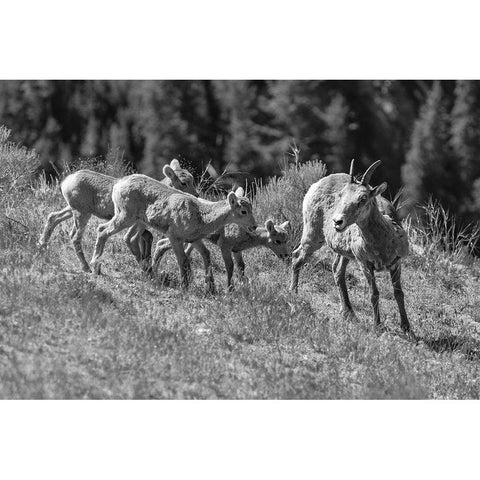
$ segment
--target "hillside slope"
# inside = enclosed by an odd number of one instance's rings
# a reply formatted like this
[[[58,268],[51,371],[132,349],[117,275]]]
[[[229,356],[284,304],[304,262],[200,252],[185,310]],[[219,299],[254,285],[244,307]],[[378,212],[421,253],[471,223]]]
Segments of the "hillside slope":
[[[178,273],[172,253],[167,254],[162,267],[173,280],[169,286],[143,275],[118,234],[106,244],[104,274],[100,277],[82,273],[68,236],[69,220],[56,228],[47,251],[41,252],[35,245],[47,214],[64,206],[59,189],[40,183],[34,188],[3,182],[0,212],[0,398],[438,398],[478,398],[480,394],[480,327],[479,262],[441,251],[434,239],[420,241],[418,230],[408,229],[415,245],[402,270],[407,310],[419,343],[408,341],[400,332],[397,308],[387,274],[378,274],[382,317],[388,332],[378,335],[373,329],[368,291],[358,264],[349,264],[348,285],[359,322],[346,322],[338,315],[338,297],[329,268],[331,253],[323,248],[302,273],[298,296],[288,292],[289,269],[270,252],[262,248],[245,253],[249,281],[227,294],[223,262],[216,247],[212,247],[218,295],[204,296],[201,259],[193,254],[195,278],[190,292],[182,293],[176,284]],[[257,220],[263,221],[269,216],[281,221],[293,215],[293,243],[298,239],[301,214],[298,204],[306,187],[325,173],[321,164],[308,164],[298,172],[291,168],[284,177],[259,190],[255,204]],[[97,222],[93,220],[84,237],[85,251],[91,256]]]

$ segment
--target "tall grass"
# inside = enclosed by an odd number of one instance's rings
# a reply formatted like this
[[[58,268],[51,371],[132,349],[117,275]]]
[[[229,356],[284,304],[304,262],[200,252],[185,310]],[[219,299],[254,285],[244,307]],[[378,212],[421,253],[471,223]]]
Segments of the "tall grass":
[[[473,256],[480,243],[480,223],[459,224],[455,216],[441,205],[438,201],[431,198],[425,204],[420,206],[418,211],[409,216],[405,223],[411,243],[416,247],[429,262],[435,262],[446,260],[456,263],[463,263],[472,264]]]

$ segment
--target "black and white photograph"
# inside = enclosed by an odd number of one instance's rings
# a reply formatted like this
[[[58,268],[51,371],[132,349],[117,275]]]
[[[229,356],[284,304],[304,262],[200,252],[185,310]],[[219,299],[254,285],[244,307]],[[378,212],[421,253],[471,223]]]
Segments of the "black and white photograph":
[[[450,13],[444,4],[423,9],[412,1],[387,14],[375,0],[364,6],[347,2],[324,9],[303,2],[268,6],[248,1],[235,7],[217,2],[164,6],[143,2],[98,8],[90,1],[74,12],[58,2],[50,2],[59,16],[46,17],[47,6],[8,7],[0,83],[0,422],[6,426],[3,450],[10,459],[7,478],[31,478],[27,465],[66,478],[79,457],[83,463],[73,478],[149,478],[150,473],[167,478],[395,478],[410,474],[391,465],[410,459],[419,478],[466,477],[474,444],[459,427],[477,428],[480,380],[480,71],[475,71],[475,14],[455,10],[464,25],[449,30]],[[464,439],[463,460],[447,465],[453,439]],[[28,36],[18,35],[23,15]],[[22,463],[22,441],[31,461]]]
[[[478,292],[480,235],[480,82],[468,80],[194,80],[188,81],[30,80],[0,82],[2,229],[2,354],[0,395],[4,398],[103,399],[475,399],[480,395],[480,297]]]

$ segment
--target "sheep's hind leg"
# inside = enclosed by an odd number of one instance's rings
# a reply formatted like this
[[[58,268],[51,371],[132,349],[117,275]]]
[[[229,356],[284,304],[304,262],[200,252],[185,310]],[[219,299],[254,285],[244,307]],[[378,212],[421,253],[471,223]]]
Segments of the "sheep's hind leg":
[[[125,242],[144,272],[151,273],[152,269],[151,260],[151,248],[153,241],[153,235],[140,224],[136,224],[128,229],[128,230],[124,237]]]
[[[85,258],[81,243],[84,232],[89,220],[91,216],[90,214],[82,214],[75,212],[74,215],[74,224],[72,230],[70,234],[71,238],[76,254],[82,265],[82,269],[86,272],[91,272],[90,267],[88,263]]]
[[[168,238],[162,238],[157,242],[154,253],[152,258],[152,262],[153,268],[157,268],[158,264],[160,263],[162,259],[164,254],[170,249],[171,249],[171,244]]]
[[[136,221],[133,219],[129,219],[121,214],[116,215],[111,220],[104,224],[99,225],[97,231],[97,236],[94,253],[90,265],[94,273],[98,275],[100,274],[100,257],[102,256],[106,242],[110,236],[121,231],[122,230],[131,226]]]
[[[142,232],[138,240],[141,254],[142,267],[147,273],[151,273],[152,269],[152,253],[153,235],[150,231],[145,229]]]
[[[404,295],[401,284],[401,266],[398,261],[390,270],[390,274],[394,292],[395,299],[397,303],[399,309],[401,320],[401,328],[403,332],[408,334],[414,339],[416,338],[411,328],[407,315],[405,307],[404,299]]]
[[[57,212],[53,212],[48,215],[46,223],[42,233],[38,242],[38,246],[41,248],[44,248],[48,242],[54,230],[58,224],[73,216],[73,212],[70,206],[67,207]]]
[[[375,277],[374,269],[372,264],[368,263],[363,266],[363,270],[369,285],[371,293],[371,301],[374,314],[374,319],[376,329],[381,329],[381,322],[379,308],[379,293]]]

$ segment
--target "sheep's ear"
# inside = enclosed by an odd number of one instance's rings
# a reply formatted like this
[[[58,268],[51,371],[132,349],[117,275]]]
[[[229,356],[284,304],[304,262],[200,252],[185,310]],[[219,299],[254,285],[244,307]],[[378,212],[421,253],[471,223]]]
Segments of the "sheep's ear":
[[[236,196],[239,197],[243,197],[244,195],[244,189],[242,187],[238,187],[235,192]]]
[[[285,222],[279,225],[279,227],[286,230],[289,225],[289,221],[285,221]]]
[[[231,208],[233,209],[237,203],[237,197],[235,193],[236,192],[229,192],[227,196],[227,199]]]
[[[268,232],[271,233],[273,232],[275,228],[274,227],[274,222],[270,219],[268,219],[265,223],[265,227]]]
[[[173,159],[170,163],[170,167],[174,170],[180,170],[181,168],[179,161],[177,159]]]
[[[163,173],[164,175],[172,180],[176,177],[176,175],[173,169],[169,165],[165,165],[163,168]]]
[[[385,192],[387,188],[388,185],[387,182],[383,182],[383,183],[377,186],[372,189],[372,194],[375,196],[377,196]]]

